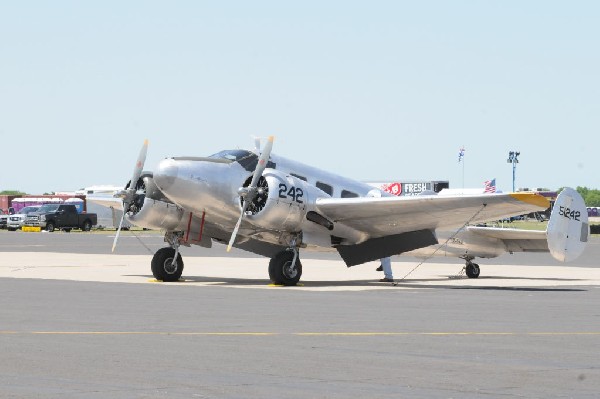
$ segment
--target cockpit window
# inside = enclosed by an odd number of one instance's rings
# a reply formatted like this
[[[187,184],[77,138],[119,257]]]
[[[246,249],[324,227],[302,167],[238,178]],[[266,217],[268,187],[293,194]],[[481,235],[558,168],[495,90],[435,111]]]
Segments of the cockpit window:
[[[224,150],[210,156],[208,158],[213,158],[224,159],[232,161],[239,161],[246,158],[251,157],[256,157],[255,153],[245,150]]]
[[[210,156],[209,158],[227,160],[233,162],[237,162],[246,170],[250,172],[254,171],[258,162],[258,156],[251,151],[243,150],[225,150]],[[276,168],[276,164],[268,160],[267,165],[268,168]]]

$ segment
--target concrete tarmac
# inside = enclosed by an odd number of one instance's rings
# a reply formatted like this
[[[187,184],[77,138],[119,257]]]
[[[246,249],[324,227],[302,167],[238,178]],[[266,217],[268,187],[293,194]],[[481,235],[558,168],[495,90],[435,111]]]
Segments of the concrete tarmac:
[[[566,265],[553,261],[548,254],[516,254],[479,262],[483,273],[479,279],[455,278],[463,265],[459,259],[433,259],[418,267],[396,286],[377,282],[376,262],[347,269],[335,254],[301,254],[304,270],[301,287],[275,287],[268,285],[267,259],[236,251],[229,257],[221,245],[212,249],[184,248],[184,281],[176,283],[154,283],[149,268],[151,252],[163,246],[162,237],[150,232],[121,240],[116,254],[109,254],[113,234],[0,232],[0,397],[7,398],[381,398],[559,397],[596,398],[600,389],[600,269],[595,261],[600,254],[600,242],[595,236],[581,259]],[[416,259],[395,257],[393,265],[397,279],[420,264]]]

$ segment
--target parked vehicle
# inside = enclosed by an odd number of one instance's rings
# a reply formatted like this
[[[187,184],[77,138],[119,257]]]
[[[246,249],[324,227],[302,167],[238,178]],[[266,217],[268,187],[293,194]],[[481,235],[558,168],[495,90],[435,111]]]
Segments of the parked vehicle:
[[[69,204],[44,204],[36,212],[26,217],[25,226],[39,227],[51,232],[58,228],[67,231],[67,232],[74,228],[80,229],[84,231],[88,231],[97,224],[97,215],[94,213],[83,213],[79,214],[75,205]]]
[[[0,210],[0,229],[3,229],[7,227],[8,216],[10,216],[2,210]]]
[[[0,229],[8,228],[7,227],[8,221],[8,217],[14,213],[14,209],[12,207],[8,209],[8,212],[2,209],[0,209]]]
[[[41,206],[26,206],[13,215],[9,215],[7,223],[7,229],[10,231],[14,231],[20,228],[24,225],[25,220],[28,215],[37,211]]]

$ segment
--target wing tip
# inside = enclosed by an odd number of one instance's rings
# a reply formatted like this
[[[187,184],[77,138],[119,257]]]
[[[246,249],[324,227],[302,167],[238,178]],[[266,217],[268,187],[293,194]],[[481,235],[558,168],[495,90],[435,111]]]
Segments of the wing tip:
[[[522,202],[538,206],[545,209],[550,207],[550,201],[545,197],[537,193],[527,192],[521,192],[517,193],[510,193],[509,195],[514,198]]]

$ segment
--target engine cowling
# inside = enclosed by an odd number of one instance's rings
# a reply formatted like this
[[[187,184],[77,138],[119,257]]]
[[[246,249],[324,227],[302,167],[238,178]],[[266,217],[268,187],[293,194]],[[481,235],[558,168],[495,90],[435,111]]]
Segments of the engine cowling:
[[[276,170],[267,170],[260,178],[257,186],[259,191],[247,209],[247,220],[257,226],[267,229],[274,229],[291,232],[300,231],[306,219],[306,214],[313,209],[316,199],[330,196],[321,190],[300,179]],[[242,196],[241,202],[242,206],[244,199]],[[250,183],[250,178],[245,185]]]
[[[172,230],[176,230],[182,221],[184,213],[183,209],[177,206],[168,200],[157,187],[153,180],[152,173],[144,173],[140,178],[136,185],[136,193],[132,202],[126,214],[126,219],[131,223],[137,226],[151,229]]]

